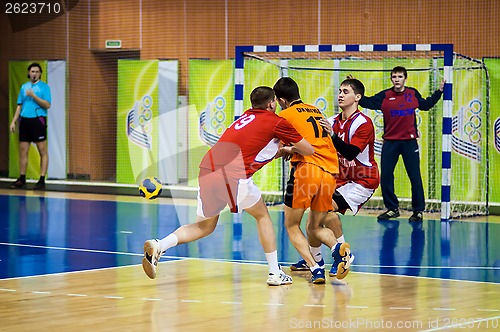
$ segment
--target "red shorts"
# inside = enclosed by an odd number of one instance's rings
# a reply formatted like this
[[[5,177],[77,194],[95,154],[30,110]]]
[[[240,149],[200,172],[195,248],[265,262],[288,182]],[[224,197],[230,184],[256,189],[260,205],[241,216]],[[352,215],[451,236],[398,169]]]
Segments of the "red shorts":
[[[335,191],[336,185],[336,181],[334,175],[313,164],[307,163],[299,163],[292,166],[285,196],[285,205],[292,208],[298,208],[305,209],[309,208],[317,212],[326,212],[332,210],[332,196]]]

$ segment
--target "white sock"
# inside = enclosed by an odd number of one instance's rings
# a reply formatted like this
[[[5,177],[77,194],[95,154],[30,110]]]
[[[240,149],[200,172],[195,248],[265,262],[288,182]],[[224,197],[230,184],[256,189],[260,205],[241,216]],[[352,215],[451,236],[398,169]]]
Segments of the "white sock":
[[[268,263],[269,269],[270,272],[276,275],[279,275],[280,273],[280,269],[278,263],[277,252],[276,250],[274,251],[269,253],[265,253],[265,256]]]
[[[178,240],[177,236],[173,233],[172,233],[167,236],[159,241],[162,253],[169,249],[170,248],[175,246],[178,244]]]
[[[317,262],[321,261],[322,257],[321,250],[321,246],[319,247],[311,247],[310,245],[310,251],[315,261],[316,262]]]
[[[316,263],[313,267],[310,268],[311,273],[312,272],[317,269],[321,267]]]
[[[337,242],[340,243],[344,243],[345,241],[343,234],[342,237],[341,235],[338,239],[337,237]]]

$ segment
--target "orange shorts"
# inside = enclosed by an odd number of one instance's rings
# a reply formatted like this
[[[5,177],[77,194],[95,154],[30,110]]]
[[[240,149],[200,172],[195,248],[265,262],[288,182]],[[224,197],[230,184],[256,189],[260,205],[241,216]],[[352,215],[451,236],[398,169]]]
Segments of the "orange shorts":
[[[292,208],[310,209],[319,212],[326,212],[332,210],[332,196],[335,191],[336,185],[336,181],[334,175],[325,171],[318,166],[308,163],[299,163],[291,166],[290,177],[287,183],[285,198],[285,205]]]

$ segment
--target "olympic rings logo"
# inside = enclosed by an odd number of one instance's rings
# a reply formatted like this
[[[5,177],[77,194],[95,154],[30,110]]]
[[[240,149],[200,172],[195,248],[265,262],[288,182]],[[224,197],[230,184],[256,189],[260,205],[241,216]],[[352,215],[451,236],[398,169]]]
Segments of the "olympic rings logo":
[[[226,114],[224,110],[226,106],[226,102],[224,98],[220,96],[215,98],[214,102],[210,104],[209,112],[210,116],[210,125],[219,136],[224,132],[226,128],[224,124],[226,118]]]
[[[139,113],[138,117],[139,123],[145,133],[148,134],[152,132],[152,125],[151,121],[153,114],[152,110],[151,108],[153,104],[153,100],[151,96],[147,95],[143,96],[138,109]]]
[[[324,115],[327,108],[328,104],[325,98],[321,97],[317,98],[314,104]]]
[[[500,118],[495,119],[494,128],[495,138],[494,141],[495,147],[499,153],[500,151]]]
[[[464,124],[463,128],[463,132],[469,137],[469,141],[474,144],[481,143],[482,135],[480,130],[482,126],[482,120],[480,115],[482,111],[482,103],[478,100],[472,100],[467,108],[463,109],[464,118],[468,118],[469,121]]]
[[[384,129],[384,123],[383,114],[381,110],[372,110],[375,112],[375,116],[372,119],[375,129],[375,133],[376,137],[379,136],[383,135]]]

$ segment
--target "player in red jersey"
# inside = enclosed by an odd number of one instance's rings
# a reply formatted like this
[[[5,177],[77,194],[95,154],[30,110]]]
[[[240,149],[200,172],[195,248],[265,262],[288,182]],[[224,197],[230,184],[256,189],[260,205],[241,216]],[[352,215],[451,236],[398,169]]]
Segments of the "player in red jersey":
[[[221,212],[228,204],[232,212],[246,211],[256,219],[259,236],[269,267],[268,285],[280,285],[292,283],[292,279],[279,268],[276,247],[276,240],[272,222],[259,190],[252,180],[252,175],[280,154],[298,153],[304,155],[314,154],[314,149],[294,128],[289,122],[275,114],[277,101],[273,90],[269,87],[256,87],[250,95],[252,108],[244,112],[223,134],[219,140],[206,154],[200,163],[198,201],[196,223],[183,225],[161,240],[147,240],[144,245],[143,269],[150,279],[156,278],[156,266],[162,254],[168,249],[179,244],[195,241],[212,233],[216,226]],[[292,146],[281,147],[281,142]]]
[[[334,210],[329,212],[323,225],[332,231],[340,244],[345,242],[340,219],[336,212],[344,213],[349,209],[355,215],[373,194],[379,183],[379,176],[378,167],[374,157],[374,150],[375,134],[372,120],[358,110],[358,103],[364,94],[364,85],[358,80],[351,77],[342,82],[339,89],[338,102],[342,112],[326,120],[321,120],[320,124],[330,133],[334,145],[337,150],[339,159],[339,175],[337,179],[337,186],[333,198],[333,206]],[[354,255],[350,254],[349,263],[344,262],[334,255],[334,262],[329,274],[332,277],[343,277],[348,271],[350,264],[354,259]],[[308,233],[308,239],[311,252],[316,260],[321,259],[321,242],[315,238],[313,234]],[[295,271],[308,269],[305,261],[301,260],[290,268]]]

